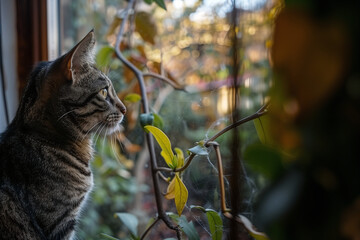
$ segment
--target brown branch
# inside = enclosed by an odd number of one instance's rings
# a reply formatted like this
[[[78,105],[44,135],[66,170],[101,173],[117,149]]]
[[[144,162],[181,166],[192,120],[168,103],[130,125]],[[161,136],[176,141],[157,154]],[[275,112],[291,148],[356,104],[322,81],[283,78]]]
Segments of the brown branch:
[[[267,108],[269,107],[270,103],[271,102],[268,102],[262,106],[257,112],[253,114],[238,121],[237,122],[226,127],[217,133],[212,137],[206,141],[204,145],[205,147],[209,147],[210,143],[223,134],[234,128],[235,128],[249,121],[253,120],[262,116],[268,113]],[[179,172],[184,171],[190,164],[193,159],[196,155],[197,154],[191,153],[188,159],[183,167],[175,169],[176,170],[168,169],[162,169],[160,170],[165,171],[172,172],[170,171]]]
[[[178,239],[181,239],[181,231],[179,227],[174,225],[166,214],[163,208],[162,202],[162,198],[160,190],[159,179],[157,175],[157,164],[155,155],[155,151],[153,139],[150,133],[145,133],[146,140],[150,156],[150,164],[152,176],[154,191],[155,198],[157,209],[158,215],[158,219],[160,219],[165,223],[168,228],[173,230],[177,232]],[[144,81],[143,74],[140,70],[129,61],[125,57],[120,50],[120,46],[122,39],[123,33],[127,22],[130,9],[132,9],[135,2],[135,0],[130,0],[126,9],[125,8],[125,13],[124,18],[121,24],[119,32],[118,31],[115,47],[115,52],[120,61],[133,72],[138,80],[140,88],[141,96],[142,97],[141,101],[143,108],[143,113],[149,113],[149,107],[147,98],[146,93],[146,89]]]
[[[219,144],[217,142],[211,141],[212,142],[208,142],[209,147],[210,146],[213,146],[216,153],[217,162],[218,166],[218,173],[220,190],[221,208],[222,213],[225,213],[230,211],[231,210],[226,207],[225,186],[224,181],[223,167],[222,164],[222,159],[221,157]]]
[[[256,235],[264,237],[264,239],[268,239],[267,235],[261,232],[259,232],[255,229],[254,228],[251,222],[245,217],[241,215],[237,215],[235,216],[231,213],[231,209],[227,208],[226,205],[225,187],[224,182],[224,178],[222,162],[220,151],[220,145],[216,142],[212,141],[207,143],[209,146],[213,146],[216,152],[216,155],[218,167],[218,173],[220,190],[221,206],[221,210],[224,216],[229,219],[241,224],[249,233],[256,234]]]
[[[172,86],[174,89],[179,90],[185,91],[184,86],[181,85],[176,82],[175,82],[170,79],[166,77],[156,73],[149,72],[147,73],[143,73],[143,77],[145,78],[146,77],[151,77],[156,78],[165,82]]]
[[[197,154],[191,153],[187,159],[187,160],[184,165],[183,167],[172,170],[175,172],[181,172],[185,170],[190,164],[196,155]]]
[[[232,129],[237,127],[245,123],[260,117],[268,113],[267,109],[270,104],[270,102],[268,102],[262,106],[257,112],[238,121],[237,122],[226,127],[217,133],[212,137],[205,142],[204,145],[206,147],[210,147],[208,146],[213,145],[215,139]],[[165,167],[160,167],[156,168],[156,171],[173,172],[181,172],[185,170],[190,164],[196,155],[197,154],[191,153],[185,162],[184,166],[180,168],[173,169]]]
[[[191,153],[185,162],[184,166],[180,168],[173,169],[165,167],[160,167],[156,168],[157,171],[172,172],[181,172],[185,170],[190,164],[193,159],[196,155],[196,154]]]
[[[160,172],[159,171],[160,170],[156,170],[158,171],[157,173],[162,180],[166,182],[169,182],[167,177],[166,177]]]
[[[147,228],[140,238],[140,240],[143,240],[149,232],[157,223],[160,219],[161,218],[156,218],[152,224]]]
[[[271,102],[269,102],[264,105],[256,112],[255,113],[244,118],[239,120],[236,122],[226,127],[217,133],[212,137],[205,142],[204,146],[208,147],[208,143],[213,141],[217,138],[230,130],[239,126],[245,123],[260,117],[268,113],[267,109],[270,103]]]
[[[174,170],[170,168],[164,167],[158,167],[157,166],[156,171],[161,172],[159,171],[168,172],[173,172]]]

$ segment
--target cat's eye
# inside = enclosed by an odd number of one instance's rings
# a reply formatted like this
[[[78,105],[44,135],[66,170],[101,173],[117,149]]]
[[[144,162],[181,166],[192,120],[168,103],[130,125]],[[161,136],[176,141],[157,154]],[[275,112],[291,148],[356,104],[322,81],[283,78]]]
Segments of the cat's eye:
[[[104,99],[108,97],[107,96],[108,92],[106,88],[102,89],[101,89],[99,93]]]

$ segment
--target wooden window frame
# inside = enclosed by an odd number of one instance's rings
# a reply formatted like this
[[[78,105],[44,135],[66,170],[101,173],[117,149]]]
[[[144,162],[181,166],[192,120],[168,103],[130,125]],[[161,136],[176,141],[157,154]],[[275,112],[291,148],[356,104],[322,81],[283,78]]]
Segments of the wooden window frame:
[[[48,60],[47,18],[47,0],[16,0],[17,47],[18,49],[17,54],[18,64],[17,62],[18,76],[19,96],[21,96],[26,85],[27,79],[34,65],[38,62]]]

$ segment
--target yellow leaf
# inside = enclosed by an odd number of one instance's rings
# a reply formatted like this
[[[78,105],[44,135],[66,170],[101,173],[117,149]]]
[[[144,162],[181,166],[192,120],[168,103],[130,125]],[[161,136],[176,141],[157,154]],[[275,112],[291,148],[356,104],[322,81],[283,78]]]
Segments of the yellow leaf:
[[[184,208],[188,198],[188,191],[184,184],[178,175],[177,173],[175,176],[176,181],[175,179],[175,203],[178,214],[180,216]]]
[[[176,148],[174,149],[175,151],[177,156],[178,162],[178,166],[176,167],[180,168],[184,166],[184,156],[183,152],[180,148]]]
[[[163,158],[164,158],[165,162],[169,165],[170,162],[172,165],[172,161],[169,155],[167,154],[165,153],[167,152],[161,151],[161,153],[160,153]]]
[[[171,148],[171,144],[169,139],[166,135],[166,134],[161,131],[160,129],[150,125],[146,125],[148,126],[143,127],[147,130],[151,133],[152,133],[162,150],[162,152],[161,154],[169,167],[173,164],[172,160],[174,159],[174,154]]]
[[[175,198],[175,185],[176,177],[174,177],[169,184],[167,190],[167,194],[166,192],[165,198],[169,200]]]

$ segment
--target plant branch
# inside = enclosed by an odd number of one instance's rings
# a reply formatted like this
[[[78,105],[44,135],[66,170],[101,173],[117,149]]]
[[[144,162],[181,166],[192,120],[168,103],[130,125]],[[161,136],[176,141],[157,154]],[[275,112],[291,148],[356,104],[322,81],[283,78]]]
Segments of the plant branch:
[[[155,171],[159,171],[160,173],[160,171],[167,172],[173,172],[174,170],[170,168],[164,167],[159,167],[155,169],[157,170]]]
[[[143,240],[149,232],[157,223],[160,219],[161,218],[156,218],[152,224],[147,228],[140,238],[140,240]]]
[[[212,137],[206,141],[204,145],[205,147],[209,147],[210,143],[223,134],[234,128],[235,128],[242,124],[260,117],[268,113],[267,109],[270,104],[270,102],[268,102],[265,104],[255,113],[238,121],[237,122],[226,127],[217,133]],[[178,172],[184,171],[190,164],[193,159],[196,155],[197,154],[191,153],[187,159],[183,167],[173,170],[169,168],[163,168],[158,170],[164,171],[171,172],[171,171]]]
[[[166,182],[169,182],[167,177],[165,177],[161,172],[160,173],[158,169],[157,172],[157,173],[162,180]]]
[[[157,209],[158,215],[158,219],[161,219],[167,226],[169,228],[177,232],[178,239],[181,239],[181,231],[179,227],[174,225],[166,214],[163,208],[162,202],[162,198],[160,190],[159,179],[157,175],[157,164],[155,155],[155,151],[153,139],[150,133],[145,133],[146,140],[150,156],[150,164],[154,189],[154,192]],[[132,9],[135,2],[135,0],[130,0],[124,14],[124,18],[121,24],[119,32],[118,31],[115,47],[115,52],[120,61],[134,73],[139,83],[142,100],[141,98],[141,102],[143,107],[143,113],[149,113],[149,106],[146,94],[146,89],[144,81],[143,74],[139,69],[130,62],[125,57],[120,50],[120,46],[122,39],[123,33],[127,22],[130,9]]]
[[[172,170],[175,172],[181,172],[185,170],[190,164],[196,155],[197,154],[191,153],[187,159],[187,160],[184,165],[183,167]]]
[[[166,77],[156,73],[149,72],[147,73],[143,73],[143,77],[145,78],[146,77],[151,77],[156,78],[165,82],[171,85],[174,89],[179,90],[185,91],[184,86],[181,85],[176,82],[175,82],[170,79]]]
[[[196,155],[197,154],[191,153],[185,162],[184,166],[180,168],[173,169],[165,167],[160,167],[156,168],[157,171],[172,172],[181,172],[183,171],[189,166],[193,159]]]
[[[264,105],[256,112],[253,114],[241,119],[234,123],[226,127],[217,133],[212,137],[205,142],[204,146],[208,147],[209,142],[211,142],[213,141],[220,136],[232,129],[238,127],[238,126],[255,119],[260,117],[268,113],[267,109],[270,103],[271,102],[269,102]]]
[[[221,209],[222,213],[226,213],[230,211],[231,210],[226,207],[225,186],[224,181],[223,167],[222,164],[222,160],[220,152],[220,147],[218,143],[213,141],[209,142],[208,143],[209,146],[213,146],[216,153],[217,162],[218,166],[218,172],[220,191],[221,205]]]

